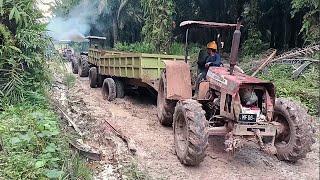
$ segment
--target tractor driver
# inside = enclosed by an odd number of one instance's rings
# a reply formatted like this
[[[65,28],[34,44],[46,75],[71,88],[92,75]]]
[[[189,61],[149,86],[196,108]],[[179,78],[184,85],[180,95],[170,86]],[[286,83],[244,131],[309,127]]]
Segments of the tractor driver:
[[[196,81],[195,97],[196,96],[197,96],[199,88],[199,85],[202,80],[205,79],[207,72],[210,66],[220,67],[222,63],[221,64],[221,59],[220,55],[217,51],[217,45],[215,41],[214,41],[207,43],[207,51],[208,55],[205,59],[205,63],[201,62],[199,62],[200,60],[199,58],[198,63],[198,68],[200,71],[200,72]]]
[[[214,41],[207,43],[207,52],[209,56],[207,57],[205,67],[207,69],[211,66],[220,67],[221,65],[221,59],[220,55],[217,51],[217,45],[215,41]]]

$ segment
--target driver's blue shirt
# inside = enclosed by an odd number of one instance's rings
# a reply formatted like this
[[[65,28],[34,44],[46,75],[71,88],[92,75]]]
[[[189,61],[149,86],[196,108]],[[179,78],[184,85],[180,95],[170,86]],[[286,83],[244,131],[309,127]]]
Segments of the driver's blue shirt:
[[[220,54],[216,53],[212,56],[208,56],[206,60],[206,63],[210,63],[209,66],[211,66],[220,67],[221,65],[221,58]]]

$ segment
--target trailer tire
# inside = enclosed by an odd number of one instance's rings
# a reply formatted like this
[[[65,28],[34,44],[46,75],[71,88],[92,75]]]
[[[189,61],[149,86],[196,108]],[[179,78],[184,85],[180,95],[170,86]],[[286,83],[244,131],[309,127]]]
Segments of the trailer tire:
[[[102,88],[102,93],[103,99],[110,101],[113,101],[116,97],[116,86],[114,80],[111,78],[106,78],[103,83]]]
[[[180,101],[178,102],[174,113],[173,120],[174,140],[175,150],[178,158],[182,164],[190,166],[195,166],[200,164],[204,159],[206,155],[205,153],[208,146],[208,136],[209,138],[208,129],[208,122],[205,116],[205,112],[202,108],[202,105],[195,100],[189,99],[188,100]]]
[[[79,69],[78,64],[78,60],[76,58],[72,58],[71,61],[71,65],[73,74],[78,74],[78,67]]]
[[[100,87],[98,88],[102,87],[104,80],[105,79],[103,75],[99,74],[97,74],[97,87]]]
[[[98,78],[97,80],[98,75],[97,72],[97,68],[95,67],[91,67],[89,71],[89,83],[91,88],[96,88],[98,83]]]
[[[283,131],[276,136],[275,146],[277,150],[277,154],[278,159],[291,162],[295,162],[300,159],[306,157],[306,154],[311,151],[311,145],[315,142],[314,138],[314,134],[315,130],[311,116],[308,114],[306,109],[296,102],[291,101],[283,98],[278,98],[276,101],[274,111],[274,116],[273,120],[283,125]]]
[[[122,81],[119,79],[115,79],[114,82],[115,80],[116,88],[116,97],[119,98],[124,98],[125,96],[125,90],[123,81]]]
[[[89,73],[89,68],[88,57],[84,55],[82,55],[79,61],[79,68],[78,73],[80,77],[88,77]]]
[[[165,69],[161,74],[160,80],[159,82],[159,86],[157,100],[158,117],[160,124],[162,124],[164,126],[172,126],[173,120],[174,106],[175,108],[176,102],[177,101],[166,99],[167,95],[166,89],[167,90],[166,74]]]

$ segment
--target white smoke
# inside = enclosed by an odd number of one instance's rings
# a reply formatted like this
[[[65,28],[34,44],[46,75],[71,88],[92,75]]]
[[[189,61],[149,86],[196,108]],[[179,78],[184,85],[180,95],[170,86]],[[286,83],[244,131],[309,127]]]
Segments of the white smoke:
[[[82,41],[84,40],[84,36],[88,34],[90,30],[90,26],[96,23],[97,20],[99,15],[98,9],[98,5],[97,1],[86,0],[82,0],[79,5],[78,5],[71,10],[67,17],[68,18],[58,17],[52,17],[47,27],[50,36],[55,40],[60,41],[58,40],[63,40]]]

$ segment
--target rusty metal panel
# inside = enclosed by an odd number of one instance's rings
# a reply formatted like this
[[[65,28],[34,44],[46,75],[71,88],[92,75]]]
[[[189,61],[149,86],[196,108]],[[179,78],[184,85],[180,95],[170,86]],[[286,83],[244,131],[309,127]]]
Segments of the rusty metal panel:
[[[203,83],[202,81],[199,85],[199,89],[198,98],[196,99],[201,100],[205,100],[208,92],[209,91],[210,83],[211,82],[205,81]]]
[[[188,64],[182,61],[164,61],[166,68],[167,89],[167,99],[179,100],[184,99],[190,99],[192,96],[191,75],[190,68]]]

